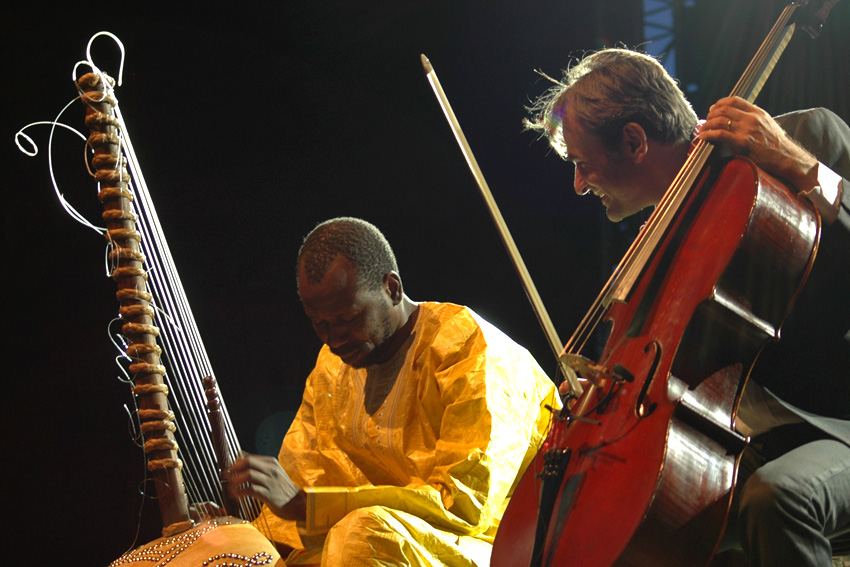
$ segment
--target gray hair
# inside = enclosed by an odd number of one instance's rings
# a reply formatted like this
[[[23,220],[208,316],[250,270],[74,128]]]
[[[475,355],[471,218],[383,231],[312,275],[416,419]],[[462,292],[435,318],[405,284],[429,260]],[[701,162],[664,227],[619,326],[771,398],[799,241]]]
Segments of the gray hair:
[[[646,54],[624,48],[609,48],[590,54],[564,70],[560,81],[550,79],[556,84],[538,98],[529,109],[531,116],[524,121],[526,128],[536,131],[548,138],[550,145],[562,157],[566,158],[567,150],[563,135],[563,118],[568,107],[574,118],[584,127],[599,136],[606,148],[613,150],[620,139],[624,125],[633,121],[643,127],[649,138],[664,144],[689,142],[698,121],[696,114],[675,81],[657,60]]]

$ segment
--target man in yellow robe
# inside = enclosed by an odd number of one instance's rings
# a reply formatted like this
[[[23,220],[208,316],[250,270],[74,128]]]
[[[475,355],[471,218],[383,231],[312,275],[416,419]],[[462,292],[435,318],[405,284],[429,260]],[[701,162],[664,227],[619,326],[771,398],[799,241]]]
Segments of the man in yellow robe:
[[[232,465],[230,482],[238,496],[253,496],[267,504],[256,522],[282,549],[293,548],[286,564],[464,566],[488,566],[493,537],[513,487],[538,450],[548,430],[552,408],[561,406],[554,385],[527,351],[468,308],[447,303],[413,302],[404,293],[393,251],[377,228],[359,219],[339,218],[320,224],[306,238],[298,256],[298,286],[302,304],[324,346],[306,384],[302,404],[284,440],[278,460],[249,454]]]

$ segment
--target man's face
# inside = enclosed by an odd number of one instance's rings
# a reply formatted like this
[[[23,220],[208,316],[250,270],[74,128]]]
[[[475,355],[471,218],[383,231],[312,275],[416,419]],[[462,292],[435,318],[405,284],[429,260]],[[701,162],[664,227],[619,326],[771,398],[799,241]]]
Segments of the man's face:
[[[572,118],[571,113],[566,111],[563,126],[563,135],[567,150],[567,160],[575,164],[574,189],[580,195],[591,193],[599,197],[605,207],[608,218],[615,222],[627,217],[655,203],[640,188],[641,173],[629,155],[627,143],[623,143],[613,151],[606,148],[599,137],[585,129],[580,123]]]
[[[308,281],[299,265],[299,289],[303,307],[320,339],[347,364],[357,368],[367,366],[381,354],[381,347],[386,344],[396,331],[391,312],[393,303],[386,288],[370,291],[358,288],[356,269],[350,261],[342,256],[337,256],[322,281],[317,284]]]

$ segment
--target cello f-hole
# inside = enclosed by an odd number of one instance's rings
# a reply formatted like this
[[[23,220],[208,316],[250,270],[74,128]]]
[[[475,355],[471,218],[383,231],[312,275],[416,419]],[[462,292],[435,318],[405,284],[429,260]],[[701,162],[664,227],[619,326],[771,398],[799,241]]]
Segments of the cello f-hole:
[[[661,350],[660,346],[656,341],[652,341],[644,347],[643,352],[649,354],[651,351],[654,355],[649,371],[637,399],[635,409],[636,415],[641,418],[649,416],[657,408],[657,403],[649,399],[648,393],[656,375],[661,356]]]

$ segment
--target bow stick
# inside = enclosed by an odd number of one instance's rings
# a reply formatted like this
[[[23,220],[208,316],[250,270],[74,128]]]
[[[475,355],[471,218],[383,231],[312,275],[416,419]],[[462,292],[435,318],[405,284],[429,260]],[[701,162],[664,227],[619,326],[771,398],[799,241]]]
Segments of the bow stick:
[[[579,397],[583,392],[576,373],[561,356],[563,345],[556,331],[506,224],[462,130],[428,58],[422,53],[421,60],[426,76],[435,94],[474,177],[506,248],[513,262],[525,290],[558,363],[562,374],[568,382],[573,395]]]

